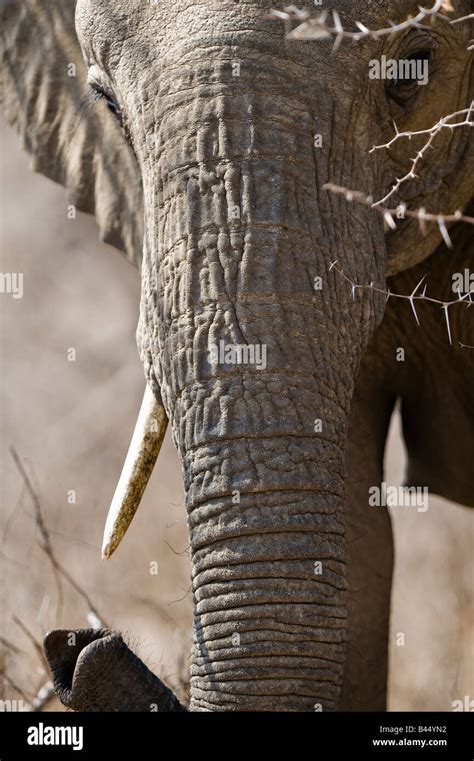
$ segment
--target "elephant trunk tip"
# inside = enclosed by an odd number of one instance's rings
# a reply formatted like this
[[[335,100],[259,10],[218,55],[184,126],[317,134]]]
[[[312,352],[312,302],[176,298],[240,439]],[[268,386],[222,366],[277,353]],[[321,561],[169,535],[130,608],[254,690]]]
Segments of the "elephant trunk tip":
[[[115,712],[186,711],[174,694],[128,647],[119,633],[104,629],[71,630],[55,630],[48,632],[44,639],[44,651],[52,673],[54,690],[60,701],[67,707],[77,711]]]
[[[75,708],[74,682],[78,669],[80,660],[84,658],[85,654],[92,655],[92,649],[97,641],[109,639],[117,635],[105,629],[64,630],[59,629],[48,632],[43,641],[44,652],[52,674],[54,687],[56,694],[63,704],[68,707]]]

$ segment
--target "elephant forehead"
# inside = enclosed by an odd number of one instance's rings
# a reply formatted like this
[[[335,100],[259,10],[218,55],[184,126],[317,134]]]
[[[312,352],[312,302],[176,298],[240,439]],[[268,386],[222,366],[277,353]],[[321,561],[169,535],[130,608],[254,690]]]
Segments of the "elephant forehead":
[[[360,47],[345,45],[342,54],[346,64],[334,68],[331,56],[332,40],[285,45],[283,41],[287,29],[280,19],[269,14],[278,5],[272,0],[200,0],[114,0],[78,0],[76,8],[76,27],[87,64],[96,63],[124,83],[141,80],[142,76],[156,78],[157,67],[173,66],[191,51],[199,48],[212,58],[219,57],[219,50],[238,51],[245,57],[250,49],[250,58],[267,53],[308,66],[325,79],[325,67],[332,71],[332,79],[337,80],[344,70],[355,75],[361,63]],[[386,26],[391,21],[397,22],[418,11],[418,0],[369,0],[355,3],[351,0],[333,0],[320,7],[314,5],[314,0],[304,0],[298,4],[315,16],[325,7],[338,11],[345,30],[357,31],[356,21],[375,29]]]
[[[174,15],[187,9],[195,12],[201,7],[207,8],[211,11],[217,13],[234,11],[237,7],[240,13],[244,14],[254,9],[267,13],[274,8],[282,9],[282,4],[271,0],[212,0],[202,0],[198,3],[187,0],[117,0],[112,4],[107,0],[77,0],[77,7],[95,19],[100,15],[112,15],[116,21],[124,20],[125,16],[147,17],[151,19],[159,17],[161,13],[170,12]],[[300,0],[297,4],[297,8],[312,10],[316,13],[325,10],[336,10],[350,18],[368,17],[379,18],[387,13],[396,18],[400,13],[418,13],[420,4],[417,0],[364,0],[357,2],[353,0],[333,0],[318,6],[314,0]],[[8,4],[9,0],[0,0],[1,5]],[[428,8],[434,1],[425,3]]]
[[[258,31],[259,23],[268,29],[270,11],[282,5],[272,0],[202,0],[198,3],[187,0],[117,0],[113,3],[108,0],[78,0],[76,8],[76,23],[80,36],[87,40],[92,38],[107,47],[116,47],[137,36],[155,43],[153,49],[156,53],[156,45],[168,35],[175,35],[180,32],[184,36],[198,33],[203,26],[208,31],[213,28],[244,28],[250,21],[250,30]],[[351,0],[334,0],[315,7],[315,0],[300,0],[296,7],[308,10],[313,16],[324,10],[338,12],[347,31],[356,31],[355,23],[358,21],[374,29],[387,25],[388,21],[399,21],[410,15],[416,15],[419,11],[419,0],[366,0],[362,3]]]

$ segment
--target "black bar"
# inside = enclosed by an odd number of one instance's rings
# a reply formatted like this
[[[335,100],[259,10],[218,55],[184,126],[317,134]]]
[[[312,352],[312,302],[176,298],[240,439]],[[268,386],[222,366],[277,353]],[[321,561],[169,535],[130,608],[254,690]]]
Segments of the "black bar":
[[[208,756],[214,761],[237,755],[244,761],[255,758],[258,752],[264,753],[263,760],[273,751],[280,758],[284,749],[291,750],[293,759],[306,758],[310,761],[336,758],[425,759],[452,759],[456,761],[472,761],[474,757],[473,715],[469,713],[290,714],[208,714],[204,713],[170,714],[40,713],[0,712],[0,761],[16,761],[23,758],[92,759],[158,759],[188,753],[194,758]],[[48,744],[51,739],[58,744]]]

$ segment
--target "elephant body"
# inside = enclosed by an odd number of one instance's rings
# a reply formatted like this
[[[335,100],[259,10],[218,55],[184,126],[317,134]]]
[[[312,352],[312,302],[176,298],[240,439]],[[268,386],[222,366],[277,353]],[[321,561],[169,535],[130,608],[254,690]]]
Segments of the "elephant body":
[[[383,483],[383,455],[389,423],[397,401],[401,404],[409,461],[407,482],[471,506],[474,427],[472,380],[474,336],[472,314],[462,303],[451,308],[448,335],[443,310],[433,302],[417,302],[418,327],[409,296],[426,275],[432,299],[452,301],[452,275],[468,266],[473,254],[472,227],[461,221],[451,229],[454,254],[443,244],[440,224],[423,229],[409,217],[387,232],[382,213],[325,190],[327,182],[384,197],[406,163],[406,144],[369,153],[399,130],[420,131],[468,105],[473,89],[466,27],[439,21],[431,27],[332,48],[333,40],[289,41],[264,0],[142,3],[137,0],[58,2],[3,2],[3,102],[38,170],[69,187],[72,204],[97,216],[102,236],[141,268],[142,291],[137,341],[148,387],[167,416],[182,464],[192,559],[194,632],[190,710],[385,710],[386,702],[388,635],[393,549],[388,509],[368,505],[369,488]],[[68,649],[61,632],[47,636],[46,647],[58,692],[69,707],[87,710],[183,709],[111,632],[81,633],[78,647]],[[473,149],[465,130],[445,130],[435,142],[423,177],[397,193],[394,203],[439,210],[467,210],[472,196]],[[426,87],[369,80],[369,62],[380,55],[429,58],[432,74]],[[407,17],[417,6],[408,0],[373,2],[362,7],[340,0],[333,4],[348,29],[359,19],[371,29]],[[118,705],[99,681],[105,678],[104,657],[113,693],[114,673],[131,694]],[[247,347],[238,360],[222,361],[214,351],[220,346]],[[99,103],[77,118],[87,81]],[[454,2],[458,16],[469,11],[469,2]]]

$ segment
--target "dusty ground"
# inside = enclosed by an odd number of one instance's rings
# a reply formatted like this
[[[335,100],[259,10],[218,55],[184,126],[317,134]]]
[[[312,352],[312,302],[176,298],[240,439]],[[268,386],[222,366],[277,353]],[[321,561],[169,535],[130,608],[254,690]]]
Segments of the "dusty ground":
[[[40,548],[33,502],[9,450],[14,446],[32,480],[57,557],[87,593],[106,624],[129,633],[141,656],[175,688],[182,684],[189,646],[191,614],[189,563],[182,489],[177,455],[168,436],[146,496],[123,545],[109,562],[100,561],[100,547],[106,514],[123,461],[145,384],[134,341],[139,295],[138,274],[112,249],[98,243],[95,221],[83,215],[68,221],[65,193],[59,186],[28,171],[28,161],[12,131],[2,128],[0,220],[1,272],[24,272],[24,296],[21,300],[0,293],[1,404],[0,605],[0,634],[7,642],[0,646],[0,670],[5,668],[9,681],[3,683],[3,698],[19,698],[13,683],[30,698],[46,679],[32,644],[14,616],[38,639],[51,627],[61,625],[71,628],[87,626],[90,605],[63,580],[59,587],[48,560]],[[452,701],[474,695],[473,663],[474,603],[473,515],[465,509],[431,497],[428,513],[398,510],[394,516],[397,555],[392,624],[390,709],[452,711]],[[396,484],[402,483],[403,451],[396,421],[389,443],[387,481]],[[150,561],[158,561],[158,575],[149,574]],[[396,646],[398,633],[405,633],[405,646]]]

